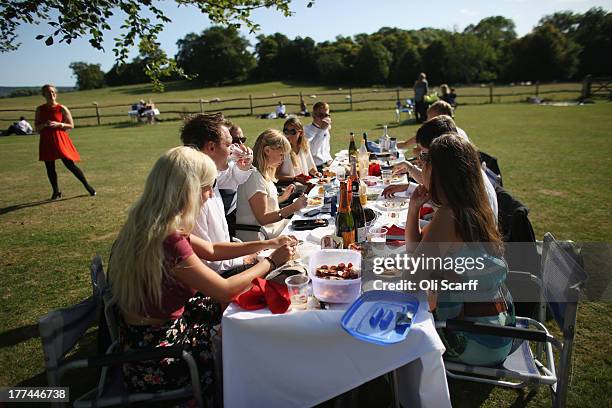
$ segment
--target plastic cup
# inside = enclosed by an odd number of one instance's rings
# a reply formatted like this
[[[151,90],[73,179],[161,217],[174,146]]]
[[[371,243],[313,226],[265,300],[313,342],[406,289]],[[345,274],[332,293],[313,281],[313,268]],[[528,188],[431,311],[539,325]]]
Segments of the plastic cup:
[[[382,242],[382,243],[386,242],[387,228],[385,227],[371,227],[368,231],[368,241],[371,242]]]
[[[298,274],[286,278],[285,282],[287,286],[290,298],[291,306],[293,310],[306,310],[308,301],[309,289],[309,277],[305,275]]]
[[[381,170],[381,175],[383,183],[383,184],[387,185],[391,184],[392,178],[392,170],[390,169],[383,169],[385,170]]]

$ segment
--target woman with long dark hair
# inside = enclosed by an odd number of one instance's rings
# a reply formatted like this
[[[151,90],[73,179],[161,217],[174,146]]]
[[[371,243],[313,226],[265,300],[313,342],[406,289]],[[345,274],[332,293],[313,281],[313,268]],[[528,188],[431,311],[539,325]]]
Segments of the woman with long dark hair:
[[[74,123],[70,111],[64,106],[57,102],[57,89],[52,85],[47,84],[41,88],[42,94],[46,100],[45,104],[39,106],[36,111],[35,126],[40,135],[39,152],[39,160],[44,161],[48,177],[53,190],[51,200],[61,198],[62,193],[59,189],[55,167],[55,160],[61,159],[66,168],[73,173],[78,180],[82,183],[91,196],[96,196],[96,191],[89,184],[82,171],[75,163],[81,159],[66,130],[74,129]]]
[[[439,291],[437,299],[437,306],[434,315],[437,320],[459,319],[511,326],[515,324],[513,303],[503,284],[508,272],[507,266],[503,258],[503,244],[487,199],[479,164],[477,151],[473,145],[454,134],[447,134],[437,138],[431,143],[429,151],[421,153],[423,184],[417,187],[410,200],[405,236],[408,250],[426,258],[439,257],[450,262],[453,268],[435,267],[429,270],[420,269],[416,276],[420,279],[437,279],[460,284],[476,280],[477,288],[465,286],[463,290]],[[445,330],[441,334],[447,350],[445,358],[470,364],[494,365],[504,361],[511,349],[513,340]],[[419,226],[419,208],[430,199],[438,208],[429,225],[422,230]],[[472,258],[471,267],[465,261]]]

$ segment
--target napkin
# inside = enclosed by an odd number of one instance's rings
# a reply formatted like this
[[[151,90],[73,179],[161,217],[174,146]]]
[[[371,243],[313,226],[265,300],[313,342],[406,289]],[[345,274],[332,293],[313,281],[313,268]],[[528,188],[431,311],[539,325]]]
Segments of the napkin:
[[[251,289],[237,296],[234,300],[241,308],[248,310],[255,310],[267,307],[271,310],[273,314],[278,314],[285,313],[288,309],[290,305],[290,301],[287,287],[278,283],[260,278],[254,278]]]
[[[381,169],[379,164],[377,163],[370,163],[369,166],[368,174],[371,176],[380,176],[381,174]]]
[[[387,240],[404,240],[405,238],[405,229],[394,224],[390,227],[388,227],[387,232],[387,237],[386,235]]]

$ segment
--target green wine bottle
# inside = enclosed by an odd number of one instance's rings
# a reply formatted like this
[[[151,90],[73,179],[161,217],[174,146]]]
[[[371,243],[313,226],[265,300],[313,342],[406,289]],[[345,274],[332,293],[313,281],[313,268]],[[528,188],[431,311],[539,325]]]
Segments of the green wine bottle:
[[[348,186],[346,181],[342,181],[340,184],[340,201],[335,221],[336,231],[336,236],[342,238],[343,242],[343,246],[346,250],[349,246],[349,245],[355,242],[355,227],[348,196]]]

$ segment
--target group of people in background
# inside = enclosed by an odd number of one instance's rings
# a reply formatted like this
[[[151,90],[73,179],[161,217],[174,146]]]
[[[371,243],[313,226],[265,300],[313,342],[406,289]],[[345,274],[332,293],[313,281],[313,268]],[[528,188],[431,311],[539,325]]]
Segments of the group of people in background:
[[[420,73],[418,78],[415,82],[413,89],[414,89],[414,104],[415,116],[417,123],[421,123],[427,120],[427,114],[429,104],[436,102],[431,100],[431,96],[429,94],[429,86],[426,74],[424,73]],[[438,99],[447,103],[454,109],[457,105],[456,100],[457,96],[454,88],[450,88],[447,84],[442,84],[440,87],[440,94],[435,95],[434,99]]]
[[[213,383],[212,338],[217,335],[224,305],[249,288],[254,278],[263,277],[293,258],[298,242],[294,236],[282,235],[290,216],[307,206],[307,197],[297,189],[311,177],[320,177],[324,167],[331,165],[331,113],[328,103],[318,101],[312,108],[312,122],[304,126],[297,116],[289,116],[281,129],[266,129],[257,138],[252,149],[246,146],[246,138],[240,126],[227,120],[222,113],[203,113],[187,118],[180,131],[181,146],[169,150],[158,159],[147,178],[142,195],[132,207],[111,251],[108,276],[112,297],[119,311],[121,347],[125,350],[180,345],[197,357],[204,393],[210,393]],[[488,316],[485,310],[461,310],[461,300],[438,298],[435,314],[441,319],[462,318],[512,325],[514,317],[511,301],[501,288],[508,270],[502,259],[501,237],[497,225],[497,202],[489,180],[483,174],[476,149],[467,136],[454,122],[450,102],[439,100],[418,114],[424,122],[414,137],[399,145],[405,148],[417,143],[418,166],[408,162],[395,165],[394,173],[407,173],[420,184],[411,196],[406,224],[406,245],[415,253],[425,252],[428,242],[452,242],[447,256],[469,256],[462,244],[479,243],[488,256],[485,278],[498,314]],[[80,157],[66,132],[74,127],[70,111],[57,101],[57,90],[50,84],[41,89],[47,102],[36,109],[35,129],[40,132],[40,160],[44,161],[52,188],[52,199],[61,198],[54,161],[59,159],[83,184],[90,195],[97,195],[76,164]],[[180,360],[166,360],[124,364],[123,369],[130,390],[150,392],[168,386],[188,383]],[[465,334],[449,336],[442,334],[450,357],[458,361],[496,365],[508,355],[512,342],[495,342]],[[420,227],[419,211],[427,202],[436,209],[428,227]],[[382,191],[386,198],[407,189],[409,185],[393,185]],[[414,89],[423,97],[427,92],[427,78],[423,73]],[[258,261],[257,252],[270,248],[275,251]],[[448,270],[448,279],[470,279],[469,275],[456,277]],[[279,195],[277,184],[285,187]],[[234,235],[243,242],[232,242]]]

